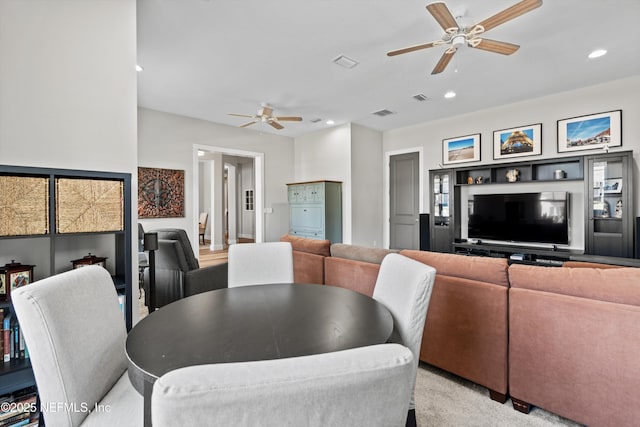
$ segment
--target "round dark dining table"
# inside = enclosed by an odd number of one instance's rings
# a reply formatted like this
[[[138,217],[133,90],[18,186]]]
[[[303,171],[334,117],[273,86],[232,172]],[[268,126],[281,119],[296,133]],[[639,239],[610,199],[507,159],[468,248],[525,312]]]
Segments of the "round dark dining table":
[[[318,354],[383,343],[390,338],[393,328],[393,318],[384,305],[369,297],[344,288],[323,285],[294,283],[245,286],[216,290],[194,295],[171,303],[143,318],[129,333],[126,342],[126,351],[129,362],[128,375],[133,385],[144,397],[145,425],[150,425],[150,399],[154,381],[167,372],[183,367],[206,364],[257,361]]]

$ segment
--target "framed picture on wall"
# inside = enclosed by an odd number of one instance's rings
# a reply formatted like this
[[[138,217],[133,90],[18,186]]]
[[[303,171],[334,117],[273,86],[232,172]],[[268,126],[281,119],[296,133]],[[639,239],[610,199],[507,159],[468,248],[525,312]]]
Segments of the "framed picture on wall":
[[[542,124],[535,124],[495,131],[493,133],[494,144],[493,153],[494,159],[498,159],[529,156],[540,155],[542,151],[542,140],[541,136]]]
[[[566,152],[596,149],[600,148],[605,149],[622,145],[621,130],[621,110],[607,112],[559,120],[557,125],[558,139],[558,152]]]
[[[451,164],[471,162],[481,160],[480,151],[481,136],[479,133],[470,135],[446,139],[443,140],[443,164]]]
[[[138,218],[171,218],[184,217],[185,213],[184,198],[185,194],[184,183],[184,170],[138,167]]]

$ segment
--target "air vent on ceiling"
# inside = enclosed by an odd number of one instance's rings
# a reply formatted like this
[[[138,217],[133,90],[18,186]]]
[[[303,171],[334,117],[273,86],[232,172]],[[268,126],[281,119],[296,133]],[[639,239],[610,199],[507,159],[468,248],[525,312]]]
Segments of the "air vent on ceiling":
[[[343,67],[348,69],[353,68],[359,64],[357,61],[344,55],[341,55],[333,59],[333,62]]]
[[[412,98],[420,102],[423,102],[428,100],[431,98],[429,98],[425,95],[421,93],[414,95]]]
[[[394,114],[396,113],[387,109],[384,109],[371,113],[380,117],[383,117]]]

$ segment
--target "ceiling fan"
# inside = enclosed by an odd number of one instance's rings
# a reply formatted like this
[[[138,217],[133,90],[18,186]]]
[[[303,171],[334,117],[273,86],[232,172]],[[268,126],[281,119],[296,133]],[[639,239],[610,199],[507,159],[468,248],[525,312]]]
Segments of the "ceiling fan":
[[[247,127],[254,124],[259,122],[266,123],[278,130],[285,128],[278,121],[302,121],[302,117],[292,116],[273,116],[273,107],[272,107],[264,103],[258,111],[256,115],[249,115],[230,113],[228,115],[241,117],[245,117],[255,119],[238,127]]]
[[[542,0],[523,0],[518,3],[474,25],[467,27],[461,27],[456,20],[444,2],[434,2],[427,5],[427,9],[445,31],[442,38],[433,42],[413,46],[393,51],[387,53],[388,56],[393,56],[442,45],[450,45],[434,68],[431,74],[442,73],[459,47],[463,45],[509,56],[519,49],[519,45],[483,38],[481,34],[530,11],[542,5]]]

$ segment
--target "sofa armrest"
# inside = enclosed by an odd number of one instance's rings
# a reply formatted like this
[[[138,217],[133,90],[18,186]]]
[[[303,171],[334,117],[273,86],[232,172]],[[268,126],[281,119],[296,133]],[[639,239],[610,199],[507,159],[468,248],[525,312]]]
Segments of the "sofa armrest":
[[[191,270],[185,274],[184,289],[184,297],[212,290],[226,288],[228,285],[228,263],[222,263],[217,265]]]

